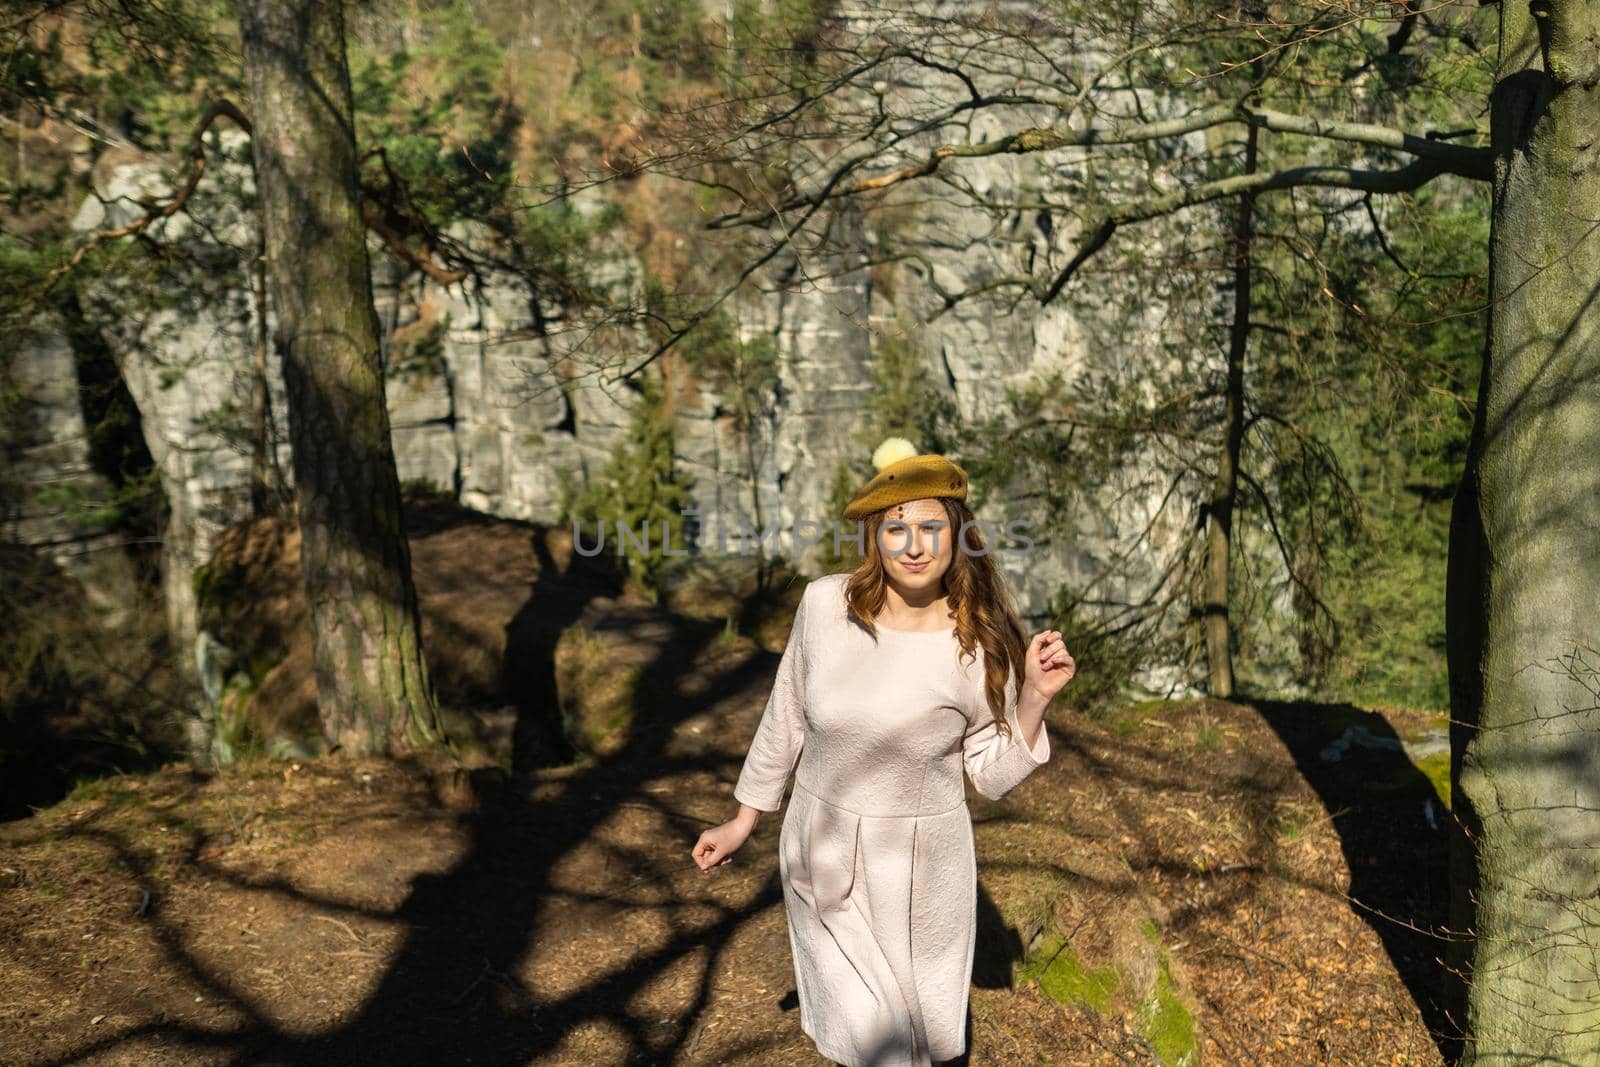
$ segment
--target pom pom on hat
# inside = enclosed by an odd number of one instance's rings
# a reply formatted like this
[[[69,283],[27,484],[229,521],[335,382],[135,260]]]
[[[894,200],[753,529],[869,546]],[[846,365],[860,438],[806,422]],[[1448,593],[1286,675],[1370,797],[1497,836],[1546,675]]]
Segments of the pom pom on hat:
[[[872,463],[875,470],[880,471],[891,464],[918,454],[917,447],[909,440],[903,437],[892,436],[887,438],[878,445],[872,456]]]

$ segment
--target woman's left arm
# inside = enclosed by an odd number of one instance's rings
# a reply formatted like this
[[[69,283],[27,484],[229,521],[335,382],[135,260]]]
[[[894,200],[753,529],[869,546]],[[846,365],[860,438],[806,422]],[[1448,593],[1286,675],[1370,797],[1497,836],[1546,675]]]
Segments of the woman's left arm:
[[[1035,635],[1030,644],[1025,660],[1025,681],[1018,699],[1016,713],[1026,745],[1034,747],[1043,728],[1045,711],[1052,699],[1075,676],[1075,662],[1066,649],[1059,631],[1049,630]]]
[[[1059,645],[1059,633],[1052,631],[1036,635],[1028,649],[1022,683],[1013,673],[1006,679],[1004,713],[1011,730],[1009,737],[1001,734],[979,686],[974,693],[973,716],[977,723],[962,738],[963,759],[969,777],[980,794],[994,801],[1002,798],[1050,758],[1049,740],[1043,725],[1045,708],[1071,675],[1070,658]]]

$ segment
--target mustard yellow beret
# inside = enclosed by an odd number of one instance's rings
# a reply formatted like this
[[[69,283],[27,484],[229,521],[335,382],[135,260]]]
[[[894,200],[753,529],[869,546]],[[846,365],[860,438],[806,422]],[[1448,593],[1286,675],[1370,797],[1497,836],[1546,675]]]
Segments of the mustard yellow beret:
[[[843,511],[844,519],[852,521],[862,519],[878,510],[917,499],[943,497],[966,501],[968,480],[965,471],[955,463],[938,454],[918,454],[915,444],[902,437],[888,437],[873,453],[873,463],[877,473],[861,487]]]

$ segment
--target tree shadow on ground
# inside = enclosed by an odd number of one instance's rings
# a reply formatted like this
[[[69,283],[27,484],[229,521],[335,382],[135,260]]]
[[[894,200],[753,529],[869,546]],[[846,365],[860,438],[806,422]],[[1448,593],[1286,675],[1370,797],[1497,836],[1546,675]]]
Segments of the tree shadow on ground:
[[[1377,933],[1447,1063],[1455,1064],[1461,1055],[1461,1035],[1445,1015],[1442,935],[1448,924],[1448,811],[1440,806],[1434,785],[1398,745],[1400,740],[1383,716],[1345,703],[1329,704],[1254,699],[1242,701],[1256,710],[1289,750],[1300,773],[1317,793],[1338,834],[1351,879],[1349,894],[1353,910]],[[1381,747],[1353,745],[1336,760],[1323,758],[1323,751],[1351,726],[1362,727]],[[1427,803],[1433,799],[1433,824],[1429,823]]]
[[[540,528],[530,530],[541,565],[523,606],[507,624],[506,694],[517,710],[513,774],[496,767],[471,772],[473,803],[459,818],[466,846],[448,870],[415,877],[405,900],[394,911],[356,908],[280,882],[270,890],[346,917],[358,915],[401,925],[404,936],[361,1004],[319,1033],[295,1032],[277,1023],[268,1007],[189,950],[181,933],[182,920],[153,905],[148,916],[172,965],[242,1013],[243,1025],[214,1031],[177,1022],[154,1022],[108,1040],[87,1042],[57,1063],[114,1050],[123,1041],[155,1037],[172,1045],[225,1052],[226,1062],[258,1064],[522,1064],[555,1054],[578,1029],[599,1024],[624,1038],[631,1059],[662,1063],[693,1052],[723,952],[732,936],[782,897],[774,870],[741,906],[704,899],[659,903],[671,930],[667,937],[630,948],[625,963],[577,966],[562,989],[535,989],[525,977],[529,955],[558,956],[578,939],[601,933],[617,943],[630,908],[628,894],[604,884],[585,894],[557,875],[561,865],[624,807],[645,807],[685,843],[680,851],[606,846],[612,881],[668,886],[691,864],[687,848],[710,822],[686,811],[688,798],[651,788],[697,774],[726,780],[730,756],[709,739],[703,744],[673,743],[682,721],[728,699],[757,699],[775,672],[780,654],[707,655],[728,631],[725,619],[699,620],[612,598],[621,590],[620,576],[602,562],[573,558],[559,567]],[[575,622],[598,618],[613,640],[644,642],[650,648],[629,733],[613,757],[558,766],[553,780],[536,773],[562,761],[553,654],[561,631]],[[666,972],[691,971],[697,987],[671,1019],[643,1003]],[[783,614],[799,592],[790,588],[762,605],[743,604],[739,618]],[[415,509],[411,536],[453,521],[441,509]],[[560,903],[582,909],[582,928],[549,920]]]
[[[705,710],[706,697],[685,694],[683,681],[725,629],[724,622],[670,617],[670,630],[642,672],[649,708],[637,708],[622,751],[603,761],[576,764],[558,787],[534,798],[520,774],[504,789],[488,792],[466,822],[468,849],[452,870],[418,878],[394,918],[407,925],[406,939],[362,1007],[340,1027],[314,1037],[262,1032],[239,1062],[297,1063],[520,1063],[553,1053],[577,1027],[602,1021],[625,1036],[633,1054],[657,1062],[672,1058],[690,1043],[723,947],[737,928],[766,909],[780,890],[773,879],[746,908],[726,907],[710,922],[672,924],[682,931],[662,944],[636,952],[623,968],[582,975],[565,993],[534,990],[518,976],[529,952],[559,952],[559,943],[589,931],[556,928],[544,918],[552,900],[572,891],[553,882],[555,867],[623,806],[650,805],[690,843],[705,824],[684,817],[648,786],[698,770],[722,775],[727,758],[713,749],[670,756],[665,753],[680,721]],[[596,568],[574,564],[564,575],[541,549],[543,567],[524,608],[508,626],[507,673],[519,711],[514,755],[519,771],[551,763],[556,737],[554,649],[561,630],[582,618],[592,602],[617,589],[608,577],[596,584]],[[692,958],[700,987],[689,1009],[666,1021],[634,1003],[666,970]],[[762,685],[776,669],[777,653],[759,653],[713,679],[709,690],[720,697]],[[664,612],[617,612],[607,623],[626,641],[631,625],[661,625]],[[672,872],[646,869],[639,876],[664,881]],[[623,862],[653,864],[650,856],[628,855]]]

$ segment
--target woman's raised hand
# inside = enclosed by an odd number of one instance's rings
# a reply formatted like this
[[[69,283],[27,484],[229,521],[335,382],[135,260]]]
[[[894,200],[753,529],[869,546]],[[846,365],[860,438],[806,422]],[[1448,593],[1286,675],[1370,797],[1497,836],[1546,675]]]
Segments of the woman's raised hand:
[[[1032,687],[1047,701],[1053,698],[1075,675],[1075,661],[1066,649],[1059,631],[1050,630],[1037,633],[1031,641],[1026,658],[1026,684]]]

